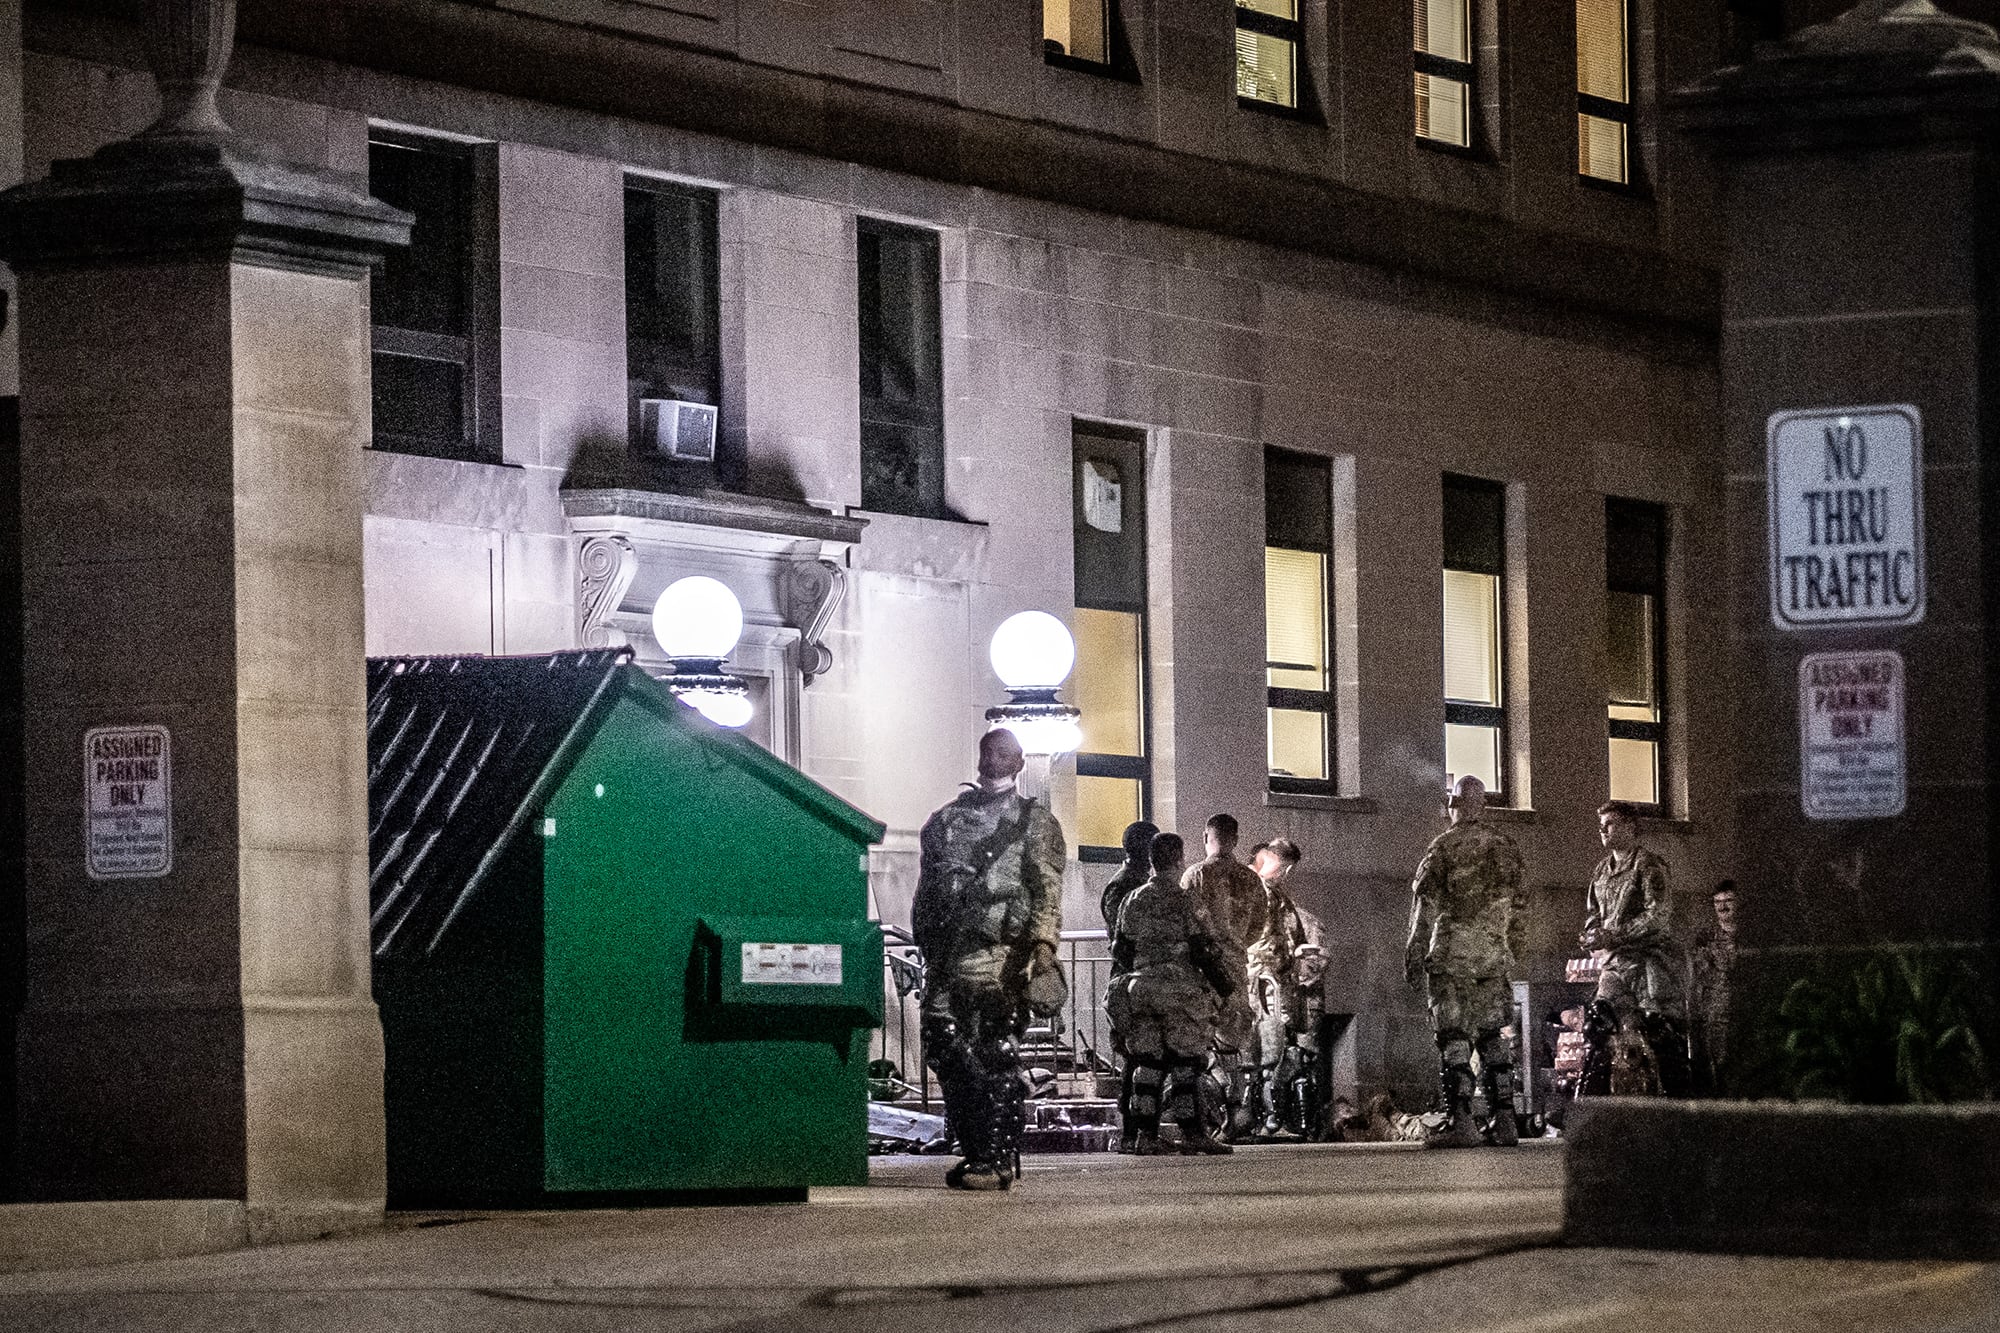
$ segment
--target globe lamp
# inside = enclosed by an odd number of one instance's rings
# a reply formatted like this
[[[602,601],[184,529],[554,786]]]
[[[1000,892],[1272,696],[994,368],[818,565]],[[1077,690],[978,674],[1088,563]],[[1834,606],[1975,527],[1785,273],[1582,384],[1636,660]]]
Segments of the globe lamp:
[[[1082,743],[1078,709],[1060,701],[1056,693],[1075,665],[1075,647],[1069,631],[1059,619],[1043,611],[1024,611],[1007,618],[995,632],[990,645],[990,662],[1008,693],[1008,703],[986,710],[991,727],[1011,730],[1027,755],[1051,758],[1075,751]]]
[[[653,634],[672,664],[672,672],[661,681],[675,697],[721,727],[743,727],[753,715],[746,682],[725,670],[724,661],[740,640],[744,620],[739,600],[724,583],[706,576],[688,576],[675,581],[660,594],[652,613]]]

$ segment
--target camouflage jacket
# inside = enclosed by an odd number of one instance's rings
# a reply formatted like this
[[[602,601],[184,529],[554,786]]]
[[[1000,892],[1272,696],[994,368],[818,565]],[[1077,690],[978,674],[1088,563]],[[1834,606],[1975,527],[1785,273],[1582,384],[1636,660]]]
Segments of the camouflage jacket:
[[[1149,878],[1148,870],[1141,864],[1128,859],[1122,863],[1119,869],[1106,885],[1102,893],[1100,905],[1107,932],[1114,937],[1118,934],[1118,915],[1124,899]]]
[[[1614,858],[1608,854],[1595,867],[1588,895],[1584,936],[1595,936],[1597,948],[1609,950],[1612,960],[1645,958],[1666,959],[1673,951],[1671,887],[1666,863],[1648,848],[1637,847],[1623,866],[1614,866]]]
[[[1268,908],[1263,880],[1249,866],[1231,856],[1214,856],[1186,869],[1180,885],[1192,893],[1205,912],[1218,942],[1236,956],[1235,965],[1239,972],[1244,965],[1243,955],[1248,942],[1264,933]]]
[[[995,794],[971,786],[931,816],[920,832],[920,878],[912,905],[912,933],[929,966],[949,968],[956,959],[997,946],[1023,952],[1040,942],[1055,947],[1060,931],[1065,848],[1061,826],[1045,804],[1011,790]]]
[[[1310,941],[1305,918],[1282,887],[1265,885],[1266,903],[1263,928],[1256,936],[1246,940],[1247,961],[1252,969],[1273,975],[1287,974],[1291,971],[1298,947]]]
[[[1129,989],[1132,1005],[1138,1012],[1183,1012],[1200,1014],[1205,1020],[1212,998],[1212,989],[1196,951],[1215,957],[1217,946],[1206,910],[1186,885],[1155,875],[1124,898],[1118,921],[1119,952],[1127,960],[1122,976]]]
[[[1413,903],[1408,949],[1413,956],[1421,951],[1426,971],[1465,977],[1507,977],[1525,947],[1527,901],[1522,858],[1512,839],[1482,821],[1470,820],[1453,825],[1431,841],[1412,882]]]

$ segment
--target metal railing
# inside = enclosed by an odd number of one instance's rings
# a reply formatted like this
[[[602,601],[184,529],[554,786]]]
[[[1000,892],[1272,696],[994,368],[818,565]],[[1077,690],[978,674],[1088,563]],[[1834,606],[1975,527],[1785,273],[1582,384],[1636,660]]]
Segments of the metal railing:
[[[1069,983],[1069,998],[1063,1010],[1052,1018],[1032,1023],[1021,1047],[1024,1067],[1050,1070],[1055,1079],[1039,1096],[1074,1099],[1112,1095],[1117,1070],[1103,1001],[1110,968],[1109,941],[1105,930],[1063,931],[1057,951]],[[937,1101],[935,1083],[923,1060],[920,1012],[924,976],[922,954],[903,928],[883,925],[885,1022],[875,1034],[870,1049],[870,1097],[931,1109]]]

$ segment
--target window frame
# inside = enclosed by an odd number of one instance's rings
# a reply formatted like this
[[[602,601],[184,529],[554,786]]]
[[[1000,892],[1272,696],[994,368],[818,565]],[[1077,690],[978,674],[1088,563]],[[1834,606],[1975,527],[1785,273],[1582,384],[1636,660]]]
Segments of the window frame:
[[[1589,116],[1623,125],[1625,177],[1619,181],[1583,171],[1582,157],[1583,144],[1580,118],[1576,126],[1577,179],[1588,186],[1620,192],[1639,192],[1640,184],[1635,138],[1636,127],[1637,43],[1633,22],[1633,0],[1615,0],[1622,8],[1623,50],[1626,99],[1621,102],[1584,92],[1581,87],[1583,72],[1579,60],[1575,80],[1578,117]],[[1573,35],[1580,37],[1577,9],[1585,0],[1577,0],[1572,7]]]
[[[1495,730],[1497,790],[1487,791],[1487,803],[1502,807],[1511,805],[1510,742],[1506,702],[1509,693],[1507,663],[1507,514],[1506,483],[1462,474],[1445,473],[1442,480],[1441,494],[1455,488],[1492,496],[1498,511],[1496,558],[1491,569],[1464,562],[1453,564],[1447,549],[1440,567],[1440,611],[1442,615],[1442,571],[1487,575],[1495,579],[1493,651],[1499,704],[1493,706],[1443,697],[1445,725],[1488,727]],[[1442,632],[1438,643],[1442,654]],[[1439,689],[1443,689],[1441,668]]]
[[[1118,0],[1100,0],[1104,10],[1105,58],[1101,61],[1049,49],[1051,39],[1046,36],[1046,18],[1041,50],[1044,64],[1050,67],[1133,83],[1140,82],[1139,73],[1125,34]]]
[[[857,369],[860,467],[863,510],[922,518],[951,518],[945,499],[945,430],[941,235],[937,231],[863,215],[856,218]],[[863,259],[864,237],[918,242],[928,254],[928,297],[932,363],[936,371],[928,404],[900,403],[869,392],[871,316],[879,317],[882,305],[879,286],[871,302],[863,288],[868,265]],[[884,430],[905,431],[923,438],[924,456],[915,460],[920,474],[913,488],[914,503],[878,504],[886,496],[869,492],[871,426]],[[881,336],[878,328],[875,336],[879,348]]]
[[[1310,119],[1306,83],[1304,0],[1293,0],[1294,18],[1286,19],[1232,1],[1235,17],[1232,33],[1247,30],[1288,43],[1292,57],[1292,101],[1287,103],[1249,96],[1237,92],[1238,108],[1296,119]]]
[[[1139,756],[1115,755],[1080,750],[1075,754],[1076,776],[1131,780],[1139,782],[1139,819],[1152,819],[1154,808],[1154,721],[1151,665],[1150,580],[1142,558],[1136,597],[1092,596],[1073,572],[1073,605],[1079,610],[1097,610],[1138,616]],[[1109,457],[1119,465],[1123,475],[1139,479],[1138,494],[1129,507],[1138,531],[1131,537],[1143,554],[1147,549],[1146,438],[1142,431],[1082,421],[1072,422],[1071,473],[1073,487],[1086,457]],[[1079,825],[1077,859],[1086,864],[1122,864],[1123,847],[1083,843]],[[1081,495],[1073,499],[1073,525],[1083,525]],[[1076,564],[1087,558],[1085,542],[1076,542]]]
[[[701,278],[707,310],[709,351],[704,386],[717,413],[716,457],[712,464],[677,461],[654,456],[641,447],[638,401],[644,395],[634,369],[632,255],[628,237],[624,255],[622,282],[627,316],[625,341],[628,412],[628,448],[650,466],[697,485],[704,483],[732,490],[742,485],[742,460],[727,447],[728,436],[723,419],[724,385],[720,271],[720,191],[636,173],[625,174],[621,202],[623,227],[629,233],[632,195],[638,193],[698,203],[707,207],[707,252]]]
[[[1413,15],[1412,36],[1413,73],[1450,80],[1462,84],[1465,90],[1465,143],[1460,144],[1415,132],[1412,114],[1413,137],[1416,143],[1435,151],[1472,157],[1486,156],[1481,141],[1481,121],[1479,112],[1477,67],[1479,32],[1475,25],[1478,18],[1478,0],[1459,0],[1463,7],[1468,59],[1460,61],[1415,49],[1414,2],[1411,11]],[[1414,78],[1411,87],[1414,101]]]
[[[379,304],[374,298],[386,270],[370,275],[370,360],[386,355],[459,365],[462,437],[456,442],[376,429],[374,421],[380,377],[371,375],[371,449],[455,461],[497,463],[502,461],[499,336],[497,165],[492,145],[406,129],[370,124],[367,139],[371,152],[376,145],[452,159],[462,164],[465,175],[463,250],[458,267],[464,305],[464,334],[443,334],[375,322]]]
[[[1268,624],[1266,630],[1267,789],[1274,793],[1329,796],[1338,794],[1338,698],[1335,653],[1333,460],[1323,456],[1267,446],[1264,452],[1266,499],[1265,549],[1293,550],[1318,555],[1324,560],[1321,611],[1327,689],[1317,691],[1269,685]],[[1321,547],[1274,541],[1269,517],[1272,463],[1312,469],[1323,487],[1327,514],[1325,544]],[[1268,731],[1272,711],[1313,712],[1322,714],[1325,778],[1308,778],[1273,774],[1269,770]]]
[[[1669,508],[1662,503],[1607,496],[1605,503],[1605,528],[1607,563],[1606,593],[1618,592],[1651,597],[1652,677],[1656,718],[1651,722],[1611,718],[1607,683],[1607,739],[1621,739],[1651,742],[1655,748],[1655,802],[1630,802],[1647,815],[1664,816],[1669,808],[1670,755],[1668,742],[1669,712],[1666,629],[1669,541]],[[1657,527],[1653,558],[1656,579],[1650,587],[1617,578],[1610,559],[1613,515],[1617,510],[1640,511]]]

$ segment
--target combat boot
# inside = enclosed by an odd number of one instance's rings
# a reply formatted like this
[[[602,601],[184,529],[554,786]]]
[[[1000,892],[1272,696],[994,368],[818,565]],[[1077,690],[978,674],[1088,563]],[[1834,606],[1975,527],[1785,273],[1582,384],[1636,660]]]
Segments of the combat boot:
[[[1139,1134],[1134,1141],[1130,1150],[1133,1155],[1141,1156],[1164,1155],[1169,1151],[1160,1141],[1156,1133],[1146,1131]]]
[[[1426,1149],[1439,1148],[1471,1148],[1481,1146],[1485,1141],[1469,1106],[1459,1105],[1452,1108],[1444,1125],[1427,1133],[1423,1145]]]
[[[1180,1152],[1184,1155],[1228,1155],[1233,1153],[1233,1148],[1229,1143],[1215,1137],[1207,1131],[1206,1126],[1183,1126],[1183,1136]]]
[[[1012,1184],[1012,1173],[1003,1166],[992,1163],[977,1163],[967,1160],[960,1163],[947,1172],[946,1183],[949,1188],[972,1191],[1006,1191]]]
[[[1495,1146],[1506,1147],[1516,1147],[1519,1141],[1517,1121],[1514,1111],[1510,1108],[1502,1108],[1494,1114],[1488,1132],[1491,1141]]]

